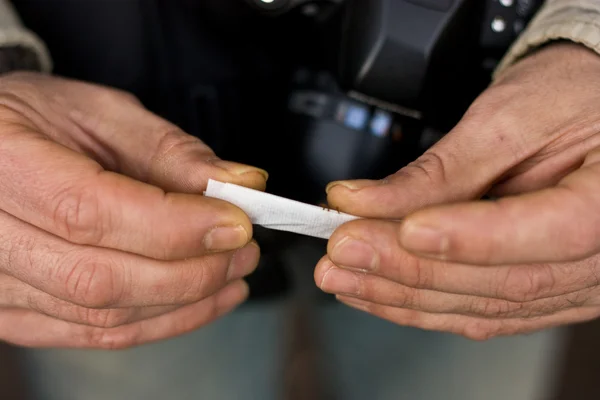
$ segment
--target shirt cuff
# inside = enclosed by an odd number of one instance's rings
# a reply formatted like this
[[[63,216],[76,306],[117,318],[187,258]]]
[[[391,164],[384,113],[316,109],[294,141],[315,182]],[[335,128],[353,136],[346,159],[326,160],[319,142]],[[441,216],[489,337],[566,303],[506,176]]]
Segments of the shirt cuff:
[[[541,46],[556,40],[566,40],[578,43],[594,51],[600,55],[600,0],[548,0],[531,22],[523,33],[511,47],[494,72],[493,81],[509,67]]]
[[[23,26],[14,9],[7,0],[0,0],[0,49],[5,48],[11,48],[9,49],[20,48],[29,51],[36,59],[40,71],[48,73],[52,71],[52,61],[48,50],[44,42],[36,35]]]

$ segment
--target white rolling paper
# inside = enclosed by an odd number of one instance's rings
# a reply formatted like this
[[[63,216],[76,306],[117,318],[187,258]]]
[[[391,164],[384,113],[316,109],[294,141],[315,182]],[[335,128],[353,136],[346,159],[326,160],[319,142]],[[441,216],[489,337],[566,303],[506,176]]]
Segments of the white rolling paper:
[[[220,199],[232,203],[244,211],[250,218],[253,224],[259,225],[269,229],[292,232],[304,235],[328,239],[337,227],[358,217],[332,210],[324,209],[323,207],[307,204],[233,184],[209,180],[205,196]]]

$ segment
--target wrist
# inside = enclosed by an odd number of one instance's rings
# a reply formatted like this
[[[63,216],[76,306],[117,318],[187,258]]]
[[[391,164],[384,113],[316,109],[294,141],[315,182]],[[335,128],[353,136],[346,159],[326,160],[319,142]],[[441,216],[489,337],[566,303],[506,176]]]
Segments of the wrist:
[[[555,43],[569,42],[575,44],[572,49],[579,49],[584,47],[600,55],[600,26],[597,21],[600,16],[600,4],[597,0],[553,1],[549,0],[545,3],[526,29],[512,46],[494,73],[495,80],[504,75],[504,71],[523,60],[535,56],[542,49],[553,47]],[[586,58],[589,53],[585,53]]]
[[[600,55],[586,46],[566,40],[560,40],[547,43],[535,49],[519,60],[505,68],[496,75],[493,85],[517,78],[527,74],[544,80],[549,81],[557,77],[563,77],[571,71],[577,70],[579,75],[591,72],[600,72]]]

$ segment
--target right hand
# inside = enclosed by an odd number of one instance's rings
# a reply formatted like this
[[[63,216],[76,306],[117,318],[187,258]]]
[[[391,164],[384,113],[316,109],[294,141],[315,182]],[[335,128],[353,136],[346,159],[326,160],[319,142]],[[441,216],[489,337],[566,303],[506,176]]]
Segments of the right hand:
[[[0,76],[0,340],[30,347],[124,348],[183,334],[208,323],[230,311],[248,296],[248,288],[242,279],[253,271],[258,263],[259,249],[252,240],[252,224],[242,211],[231,204],[202,196],[209,178],[263,190],[266,184],[267,173],[257,168],[221,160],[202,142],[148,111],[132,95],[112,89],[76,81],[29,73]]]

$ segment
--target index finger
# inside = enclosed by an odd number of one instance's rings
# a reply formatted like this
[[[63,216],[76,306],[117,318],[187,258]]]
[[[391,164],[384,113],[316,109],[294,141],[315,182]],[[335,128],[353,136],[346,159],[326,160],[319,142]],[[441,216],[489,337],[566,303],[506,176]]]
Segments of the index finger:
[[[555,264],[548,263],[483,266],[443,261],[416,256],[399,245],[398,238],[400,224],[395,222],[370,220],[363,219],[350,222],[339,228],[331,238],[328,244],[328,257],[338,267],[346,270],[379,277],[415,289],[506,300],[520,303],[584,291],[597,284],[593,272],[598,260],[598,256],[581,261]],[[324,257],[316,268],[315,277],[317,284],[322,283],[325,272],[329,271],[328,258]]]
[[[424,207],[481,198],[504,173],[539,151],[545,141],[538,140],[546,132],[535,124],[537,109],[533,110],[513,100],[517,95],[523,97],[532,94],[522,92],[520,85],[518,94],[514,86],[489,88],[472,104],[461,120],[452,130],[417,159],[383,180],[358,180],[333,182],[327,187],[328,203],[347,213],[369,218],[399,219]],[[527,135],[515,134],[514,126],[518,126]],[[526,104],[537,104],[534,100]]]
[[[583,167],[565,178],[555,187],[517,196],[504,198],[497,201],[473,202],[436,207],[413,214],[404,221],[399,236],[401,245],[408,250],[418,254],[439,259],[472,264],[504,264],[558,262],[580,260],[597,253],[600,249],[600,164],[595,160],[600,153],[589,155]]]
[[[108,308],[141,307],[187,304],[201,300],[221,289],[228,283],[245,277],[255,269],[259,258],[260,250],[257,244],[253,242],[235,251],[221,252],[183,260],[168,261],[156,260],[125,252],[89,246],[75,245],[40,230],[0,211],[0,272],[5,273],[31,286],[62,300],[88,308]]]
[[[191,194],[166,194],[163,190],[105,170],[96,162],[74,151],[48,140],[28,127],[19,125],[9,126],[5,124],[1,133],[0,148],[0,209],[20,219],[73,243],[106,247],[136,253],[153,258],[168,259],[192,257],[208,251],[218,251],[238,248],[249,242],[252,235],[252,224],[242,210],[228,203]]]

